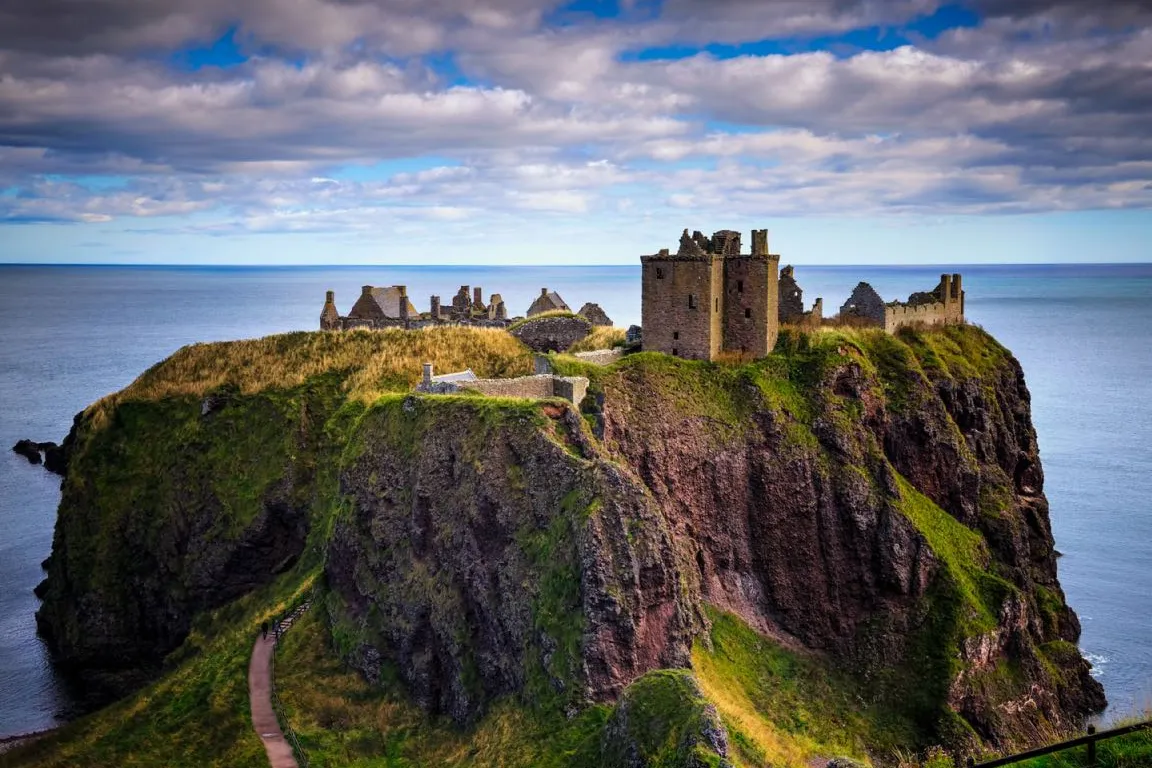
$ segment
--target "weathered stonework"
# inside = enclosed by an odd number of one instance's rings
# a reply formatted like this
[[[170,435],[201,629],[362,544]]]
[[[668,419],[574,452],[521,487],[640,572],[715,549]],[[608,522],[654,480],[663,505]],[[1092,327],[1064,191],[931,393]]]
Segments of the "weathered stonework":
[[[510,333],[515,336],[531,349],[537,352],[563,351],[584,338],[591,332],[592,324],[581,316],[547,316],[529,320],[511,329]]]
[[[341,319],[334,303],[334,291],[326,291],[326,300],[320,316],[320,330],[341,330]]]
[[[546,287],[541,289],[541,294],[531,305],[526,313],[527,318],[546,312],[555,311],[571,311],[569,307],[556,291],[550,291]]]
[[[778,255],[768,254],[767,230],[753,230],[751,254],[741,254],[740,233],[728,230],[718,231],[709,239],[698,231],[690,235],[685,229],[675,256],[665,249],[653,255],[642,257],[642,312],[645,349],[659,351],[690,359],[713,359],[722,351],[744,352],[758,357],[767,355],[774,347],[779,328],[778,307]]]
[[[585,303],[577,313],[581,316],[587,319],[595,326],[613,326],[612,321],[598,304],[592,303]]]
[[[886,303],[868,283],[860,282],[840,311],[842,317],[856,317],[883,328],[889,333],[894,333],[901,327],[918,324],[931,325],[951,325],[965,323],[964,309],[965,299],[961,274],[943,274],[939,283],[933,290],[912,293],[906,302],[895,301]]]
[[[592,363],[598,365],[610,365],[616,362],[622,358],[624,353],[622,348],[615,348],[575,353],[574,356],[584,362]]]
[[[362,293],[348,315],[349,319],[366,321],[389,320],[404,320],[417,314],[408,297],[406,286],[375,287],[367,285],[362,287]]]
[[[883,326],[885,316],[885,306],[883,300],[871,285],[866,282],[859,282],[848,299],[842,306],[840,310],[840,317],[855,317]]]
[[[470,370],[463,372],[434,377],[432,364],[425,362],[422,380],[416,387],[416,391],[426,394],[451,394],[464,390],[476,391],[487,396],[544,399],[556,397],[563,398],[578,406],[585,397],[589,382],[586,377],[561,377],[549,373],[503,379],[478,379]]]
[[[888,333],[893,333],[901,327],[916,324],[939,325],[952,325],[964,323],[964,293],[962,289],[962,276],[958,274],[943,274],[937,287],[932,292],[921,292],[912,294],[907,303],[893,302],[885,306],[884,327]]]
[[[487,327],[507,327],[511,322],[504,302],[500,294],[493,294],[486,305],[482,300],[482,291],[480,287],[461,286],[449,305],[443,305],[439,295],[430,295],[430,307],[428,313],[419,313],[409,299],[406,286],[377,287],[364,286],[360,297],[347,316],[341,316],[335,306],[334,292],[328,290],[320,321],[320,330],[336,330],[397,328],[416,329],[445,324],[460,324]]]
[[[804,314],[804,307],[801,289],[795,280],[793,267],[789,265],[782,268],[779,275],[779,317],[781,323],[788,323]]]

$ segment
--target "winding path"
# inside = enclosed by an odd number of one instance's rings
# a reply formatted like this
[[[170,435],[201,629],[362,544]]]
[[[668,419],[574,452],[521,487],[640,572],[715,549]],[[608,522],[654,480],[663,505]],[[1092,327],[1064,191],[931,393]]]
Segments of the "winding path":
[[[283,734],[273,709],[271,697],[272,689],[271,668],[270,666],[276,643],[275,636],[271,634],[265,638],[258,637],[255,643],[250,662],[248,678],[251,713],[254,729],[263,742],[271,768],[299,768],[291,747]]]

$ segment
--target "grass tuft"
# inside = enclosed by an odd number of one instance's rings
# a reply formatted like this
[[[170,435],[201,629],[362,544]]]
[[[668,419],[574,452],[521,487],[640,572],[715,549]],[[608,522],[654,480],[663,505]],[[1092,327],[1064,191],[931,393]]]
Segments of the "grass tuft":
[[[153,401],[174,398],[198,398],[221,388],[232,388],[243,394],[289,389],[326,374],[337,374],[347,399],[368,403],[385,393],[408,391],[420,380],[423,362],[432,362],[441,373],[471,368],[481,378],[513,377],[532,373],[532,353],[521,342],[501,329],[448,326],[411,331],[394,329],[335,332],[298,332],[242,341],[192,344],[146,371],[128,387],[89,406],[88,413],[95,426],[105,424],[119,403],[136,400]]]
[[[567,352],[572,353],[594,351],[614,348],[624,346],[626,342],[626,330],[609,326],[594,326],[589,334],[569,347]]]

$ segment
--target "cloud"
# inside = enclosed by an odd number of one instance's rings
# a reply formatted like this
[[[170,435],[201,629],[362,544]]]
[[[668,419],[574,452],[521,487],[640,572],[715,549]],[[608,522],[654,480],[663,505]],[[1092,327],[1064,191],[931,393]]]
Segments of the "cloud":
[[[392,55],[411,55],[444,48],[449,33],[457,28],[472,27],[507,31],[532,27],[556,4],[525,0],[213,0],[85,0],[9,0],[0,7],[0,47],[56,54],[123,53],[173,49],[189,43],[210,43],[232,26],[238,28],[241,41],[300,51],[334,49],[354,43],[368,43]]]
[[[600,19],[532,0],[293,0],[290,11],[283,0],[12,1],[0,7],[0,216],[9,221],[85,221],[190,216],[200,232],[340,231],[377,233],[383,226],[472,227],[495,218],[680,215],[683,209],[751,215],[973,213],[1148,207],[1152,166],[1152,43],[1147,2],[1120,2],[1098,7],[1069,0],[976,2],[983,22],[891,50],[835,55],[828,51],[728,57],[702,53],[671,61],[643,61],[624,54],[650,46],[807,37],[904,23],[937,11],[937,0],[668,0],[658,6],[626,3],[619,18]],[[247,57],[234,67],[181,71],[164,58],[178,47],[213,41],[229,30]],[[416,158],[427,167],[361,183],[343,180],[343,168]],[[93,177],[115,177],[117,185],[90,183]]]

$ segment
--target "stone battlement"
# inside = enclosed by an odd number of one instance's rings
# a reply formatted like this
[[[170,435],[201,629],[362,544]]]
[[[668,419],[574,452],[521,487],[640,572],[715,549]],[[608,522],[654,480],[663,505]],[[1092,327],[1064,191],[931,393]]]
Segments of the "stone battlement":
[[[907,302],[892,302],[885,305],[883,326],[888,333],[894,333],[901,327],[915,324],[936,325],[953,325],[965,322],[964,311],[964,292],[962,288],[962,276],[958,274],[943,274],[939,285],[932,291],[912,294]]]

